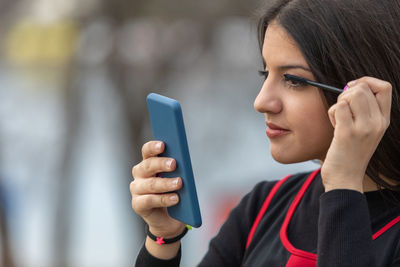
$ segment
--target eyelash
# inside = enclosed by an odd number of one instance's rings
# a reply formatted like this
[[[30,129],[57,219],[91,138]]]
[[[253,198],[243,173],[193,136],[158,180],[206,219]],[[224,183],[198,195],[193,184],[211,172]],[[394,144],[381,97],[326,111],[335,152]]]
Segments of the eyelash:
[[[283,78],[283,79],[288,86],[291,87],[303,87],[307,85],[297,82],[287,79],[284,75]],[[269,73],[269,71],[264,70],[260,70],[258,71],[260,76],[264,77],[264,82],[267,78]]]

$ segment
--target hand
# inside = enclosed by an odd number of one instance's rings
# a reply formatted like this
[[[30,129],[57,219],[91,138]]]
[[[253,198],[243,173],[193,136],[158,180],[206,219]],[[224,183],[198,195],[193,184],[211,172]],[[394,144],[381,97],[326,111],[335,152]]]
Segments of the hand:
[[[165,238],[174,237],[182,233],[185,225],[169,216],[166,208],[175,205],[179,202],[178,195],[170,192],[178,190],[182,187],[182,182],[181,178],[164,178],[156,177],[156,174],[162,172],[172,172],[176,167],[175,159],[159,157],[156,156],[164,151],[165,146],[162,142],[156,141],[151,141],[143,145],[142,152],[143,160],[132,168],[132,173],[134,180],[130,185],[130,189],[132,197],[132,207],[135,212],[142,217],[149,226],[150,232],[157,236],[161,236]]]
[[[348,84],[349,88],[340,95],[336,104],[331,107],[328,112],[332,124],[334,128],[334,136],[321,169],[321,174],[324,186],[326,191],[337,189],[351,189],[363,192],[363,182],[366,169],[371,158],[390,123],[391,98],[392,90],[391,84],[385,81],[370,77],[363,77]]]

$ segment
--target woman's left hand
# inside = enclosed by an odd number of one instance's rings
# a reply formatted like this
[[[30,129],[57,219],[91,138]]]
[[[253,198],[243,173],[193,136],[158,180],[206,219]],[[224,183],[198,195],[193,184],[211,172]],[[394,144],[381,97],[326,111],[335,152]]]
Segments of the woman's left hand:
[[[329,117],[334,128],[334,136],[321,169],[321,174],[325,190],[328,191],[335,189],[348,189],[357,190],[363,193],[363,182],[366,169],[371,158],[390,123],[390,118],[392,87],[391,84],[385,81],[370,77],[363,77],[348,84],[349,89],[340,94],[337,103],[332,106],[328,111]]]

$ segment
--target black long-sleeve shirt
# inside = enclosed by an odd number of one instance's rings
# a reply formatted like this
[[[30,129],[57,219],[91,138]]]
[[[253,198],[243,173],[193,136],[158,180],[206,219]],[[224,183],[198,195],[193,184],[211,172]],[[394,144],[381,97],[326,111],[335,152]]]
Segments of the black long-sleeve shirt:
[[[351,190],[335,190],[325,193],[319,173],[305,192],[293,214],[287,229],[287,238],[295,249],[318,255],[317,266],[358,266],[400,266],[400,223],[396,223],[400,218],[400,193],[386,190],[362,193]],[[266,198],[276,182],[262,182],[256,185],[253,190],[242,199],[238,206],[234,208],[216,236],[211,240],[208,251],[198,266],[202,267],[223,266],[285,266],[291,255],[282,244],[280,232],[290,206],[301,188],[311,173],[300,173],[292,176],[282,184],[272,199],[266,212],[260,222],[247,250],[246,243],[251,228]],[[176,257],[170,260],[161,260],[150,255],[143,245],[136,262],[136,266],[166,267],[179,266],[180,260],[180,250]]]

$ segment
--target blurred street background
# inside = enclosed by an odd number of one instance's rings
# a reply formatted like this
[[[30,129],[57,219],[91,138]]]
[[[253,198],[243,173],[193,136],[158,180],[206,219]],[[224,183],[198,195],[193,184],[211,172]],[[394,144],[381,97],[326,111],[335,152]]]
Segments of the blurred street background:
[[[253,101],[262,83],[262,79],[256,72],[263,67],[256,39],[256,12],[261,2],[257,0],[205,0],[201,1],[123,0],[0,0],[0,256],[1,266],[46,267],[115,267],[133,266],[138,252],[144,241],[143,222],[132,210],[129,184],[132,179],[131,168],[141,160],[141,146],[152,139],[145,99],[148,93],[155,92],[180,100],[182,107],[203,220],[203,226],[190,232],[184,239],[182,266],[195,266],[206,251],[208,243],[237,201],[259,181],[280,178],[290,173],[318,168],[315,163],[297,164],[284,166],[274,162],[270,155],[265,131],[264,116],[253,110]]]

